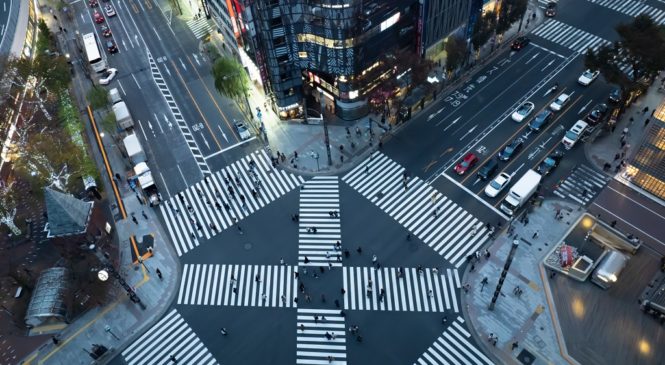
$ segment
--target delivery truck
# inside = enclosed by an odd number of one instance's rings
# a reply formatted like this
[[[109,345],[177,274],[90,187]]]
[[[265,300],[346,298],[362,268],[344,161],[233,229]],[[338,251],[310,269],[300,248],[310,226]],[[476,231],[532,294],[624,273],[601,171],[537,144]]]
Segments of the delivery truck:
[[[125,150],[132,165],[136,165],[141,162],[146,162],[147,158],[145,153],[135,133],[131,133],[123,139],[123,143]]]
[[[518,209],[525,204],[536,191],[541,181],[542,176],[533,170],[528,170],[511,188],[509,192],[501,203],[500,210],[512,217]]]
[[[142,191],[148,201],[150,206],[155,206],[159,204],[160,200],[158,190],[153,178],[152,174],[148,166],[145,162],[140,162],[134,166],[133,170],[129,171],[128,179],[130,186],[134,187],[137,185]]]

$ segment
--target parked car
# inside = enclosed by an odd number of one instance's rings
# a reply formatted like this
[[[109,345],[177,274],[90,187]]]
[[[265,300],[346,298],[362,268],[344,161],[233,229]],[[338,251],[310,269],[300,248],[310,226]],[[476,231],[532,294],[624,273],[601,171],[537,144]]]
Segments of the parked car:
[[[244,140],[248,139],[251,137],[251,133],[247,127],[242,121],[234,120],[234,125],[241,139]]]
[[[532,131],[536,131],[537,132],[547,124],[552,119],[553,115],[554,115],[552,111],[546,109],[542,111],[534,117],[534,119],[529,123],[529,127]]]
[[[604,119],[607,114],[608,110],[609,109],[607,105],[603,103],[599,103],[601,104],[596,105],[589,113],[586,118],[586,119],[591,125],[595,125],[603,122]]]
[[[111,31],[109,27],[105,25],[102,25],[101,28],[102,35],[107,38],[112,36],[112,35]]]
[[[92,7],[97,7],[99,5],[97,0],[89,0],[89,6]]]
[[[520,138],[516,138],[518,139],[513,140],[510,144],[506,145],[502,151],[498,153],[498,158],[503,161],[508,161],[518,153],[522,149],[523,145],[523,140]]]
[[[549,108],[553,111],[557,112],[561,110],[570,100],[570,95],[565,93],[561,93],[550,105]]]
[[[551,1],[547,3],[545,10],[545,16],[549,17],[553,17],[556,15],[557,11],[557,3],[553,1]]]
[[[551,154],[546,157],[539,165],[536,169],[536,173],[537,172],[544,176],[550,174],[553,169],[557,167],[564,154],[563,150],[557,149]]]
[[[106,42],[106,46],[109,53],[113,54],[118,52],[118,49],[114,40],[112,39],[108,39]]]
[[[520,50],[530,43],[530,39],[524,36],[520,36],[512,43],[511,48],[512,49],[518,51],[516,50]]]
[[[586,69],[578,79],[578,83],[584,86],[587,86],[595,80],[598,76],[600,72],[596,70],[597,71],[593,71],[589,69]]]
[[[622,98],[622,92],[620,88],[618,87],[616,87],[612,89],[608,97],[608,100],[613,103],[620,103],[620,102]]]
[[[116,13],[112,5],[110,4],[108,4],[104,7],[105,11],[105,12],[108,17],[112,17],[116,15]]]
[[[105,19],[103,15],[96,10],[95,11],[93,15],[94,21],[99,24],[105,22]]]
[[[494,179],[488,184],[484,191],[485,195],[491,198],[495,197],[509,184],[512,176],[507,173],[502,172]]]
[[[493,176],[498,168],[498,161],[494,158],[492,158],[481,167],[477,174],[478,177],[482,180],[487,180]]]
[[[512,115],[512,119],[517,122],[521,122],[532,113],[535,107],[535,105],[531,102],[527,101],[520,105]]]
[[[467,153],[464,157],[454,168],[455,172],[459,175],[463,175],[469,170],[477,163],[478,159],[476,155],[472,153]]]
[[[102,74],[102,78],[100,78],[99,83],[102,85],[107,85],[113,80],[117,73],[117,69],[113,68],[109,68]]]

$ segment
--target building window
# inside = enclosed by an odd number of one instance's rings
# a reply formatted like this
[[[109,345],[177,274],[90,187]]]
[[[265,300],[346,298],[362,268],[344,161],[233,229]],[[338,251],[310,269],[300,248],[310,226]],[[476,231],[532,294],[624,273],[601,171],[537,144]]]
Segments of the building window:
[[[306,58],[308,57],[308,53],[303,51],[302,51],[298,52],[299,59],[300,58]]]

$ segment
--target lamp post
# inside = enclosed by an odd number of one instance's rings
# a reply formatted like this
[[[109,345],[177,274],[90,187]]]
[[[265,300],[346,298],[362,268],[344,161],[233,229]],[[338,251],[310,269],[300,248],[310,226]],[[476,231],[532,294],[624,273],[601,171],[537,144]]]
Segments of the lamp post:
[[[98,258],[103,265],[103,268],[97,271],[97,276],[100,281],[105,282],[112,276],[116,279],[126,292],[131,301],[139,305],[142,309],[146,309],[145,305],[138,296],[133,288],[129,285],[127,283],[108,260],[96,250],[96,246],[92,243],[89,248]]]
[[[317,171],[320,171],[319,161],[319,157],[320,157],[318,153],[317,153],[312,150],[310,153],[310,156],[316,160],[317,166]]]
[[[117,340],[119,341],[121,339],[113,333],[111,329],[110,325],[106,325],[104,328],[105,331],[110,334]]]

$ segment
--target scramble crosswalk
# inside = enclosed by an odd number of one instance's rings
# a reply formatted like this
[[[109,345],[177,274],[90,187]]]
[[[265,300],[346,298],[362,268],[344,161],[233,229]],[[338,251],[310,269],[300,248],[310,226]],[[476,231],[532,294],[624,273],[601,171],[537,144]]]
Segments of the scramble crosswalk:
[[[139,364],[168,364],[173,362],[172,355],[179,364],[217,365],[217,361],[181,316],[175,308],[163,318],[137,339],[122,352],[125,363],[130,365]]]
[[[553,193],[563,199],[569,198],[580,204],[585,205],[589,203],[604,187],[611,178],[601,173],[586,165],[583,164],[575,167],[569,175],[555,186]]]
[[[201,17],[197,19],[195,18],[187,21],[187,25],[194,34],[197,39],[201,39],[211,33],[213,28],[210,21],[205,17]]]
[[[440,312],[450,311],[459,312],[457,293],[461,286],[457,270],[448,269],[445,276],[436,269],[425,268],[421,269],[412,268],[402,269],[385,267],[377,270],[370,267],[343,267],[343,287],[346,292],[344,298],[344,308],[352,310]]]
[[[177,254],[181,256],[200,244],[200,239],[204,238],[209,239],[225,229],[232,226],[236,220],[241,220],[305,182],[303,178],[274,168],[269,157],[263,149],[252,153],[209,176],[172,197],[159,207],[165,221],[168,233],[174,243]]]
[[[587,0],[587,1],[630,16],[636,17],[642,14],[648,15],[658,24],[665,24],[665,11],[649,5],[643,1],[627,0]]]
[[[341,244],[336,248],[336,242],[341,241],[339,191],[339,182],[337,176],[317,176],[305,183],[300,191],[299,224],[299,244],[298,261],[300,266],[341,266]]]
[[[457,317],[443,333],[423,354],[413,365],[437,365],[460,364],[491,365],[494,363],[488,358],[473,344],[469,342],[471,335],[464,325],[465,321],[461,317]]]
[[[297,312],[297,353],[296,364],[309,364],[307,365],[324,364],[343,365],[347,363],[346,358],[346,342],[345,317],[341,315],[339,310],[308,309],[298,308]]]
[[[298,271],[298,266],[274,265],[231,265],[209,264],[186,264],[184,268],[176,304],[183,305],[243,306],[260,307],[283,307],[287,308],[296,307],[297,303],[293,300],[297,295],[297,281],[294,273]]]
[[[568,48],[576,52],[584,54],[590,48],[596,51],[600,46],[612,44],[611,42],[603,38],[564,23],[554,19],[548,19],[533,30],[531,34]]]
[[[489,232],[483,224],[460,206],[441,194],[427,183],[417,177],[409,177],[405,169],[385,155],[377,151],[341,179],[376,205],[451,263],[458,269],[464,262],[467,256],[476,251],[488,240]]]

